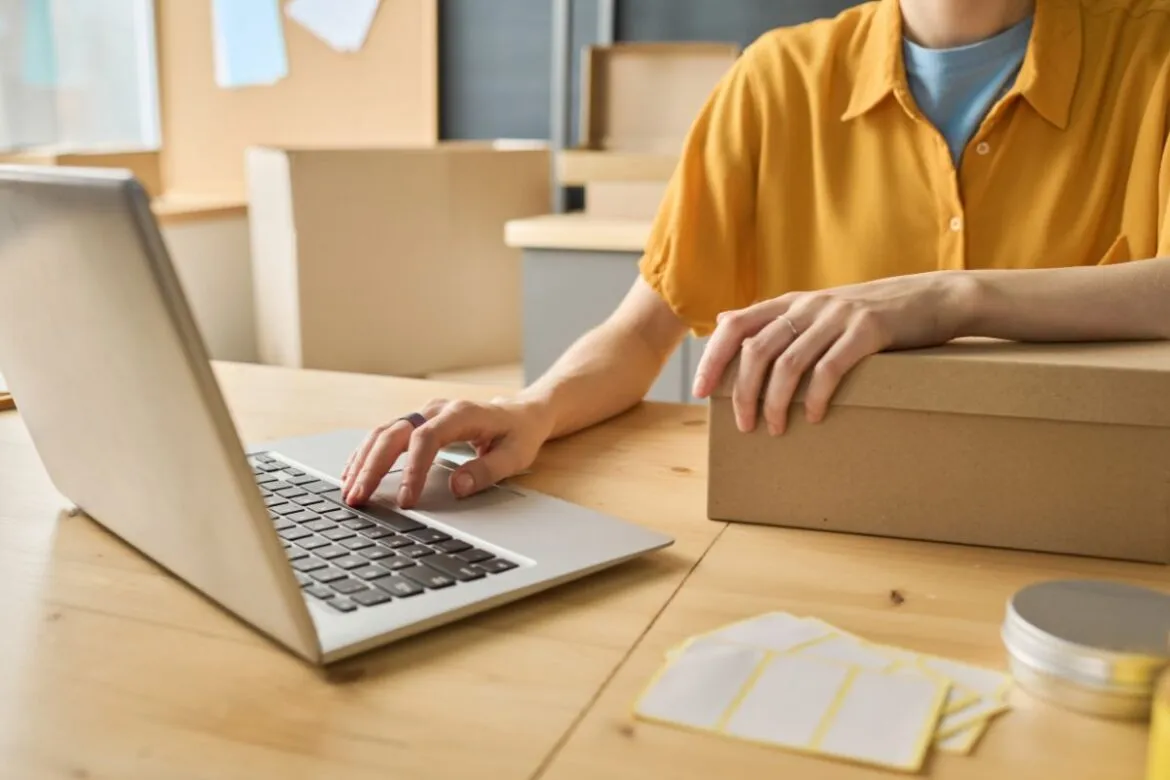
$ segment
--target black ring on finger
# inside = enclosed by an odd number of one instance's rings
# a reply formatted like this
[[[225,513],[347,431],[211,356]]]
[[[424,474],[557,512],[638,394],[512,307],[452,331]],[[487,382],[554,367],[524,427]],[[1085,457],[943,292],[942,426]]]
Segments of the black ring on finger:
[[[397,419],[410,423],[413,428],[417,428],[423,425],[428,421],[426,417],[420,413],[415,412]]]

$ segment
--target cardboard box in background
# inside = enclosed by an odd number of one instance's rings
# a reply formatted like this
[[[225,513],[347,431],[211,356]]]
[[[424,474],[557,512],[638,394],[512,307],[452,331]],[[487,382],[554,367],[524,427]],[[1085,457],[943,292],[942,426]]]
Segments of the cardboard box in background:
[[[559,181],[566,186],[586,186],[586,213],[601,218],[649,219],[654,216],[666,184],[674,172],[686,135],[715,87],[738,57],[741,49],[734,43],[623,43],[585,48],[582,65],[581,146],[558,154]]]
[[[880,354],[867,359],[846,377],[824,422],[806,424],[799,402],[790,409],[788,433],[771,438],[762,423],[754,433],[740,434],[735,427],[730,391],[734,365],[710,406],[708,514],[715,519],[913,539],[1165,563],[1170,563],[1170,343],[1075,345],[1037,345],[976,341],[927,350]]]
[[[546,212],[550,198],[550,163],[547,148],[530,144],[452,143],[432,147],[334,150],[254,148],[248,151],[249,195],[258,341],[261,361],[285,366],[421,377],[443,371],[521,361],[521,252],[504,245],[505,222]]]
[[[0,154],[0,163],[70,167],[89,167],[123,169],[131,171],[152,198],[161,195],[162,189],[160,153],[153,150],[127,150],[117,149],[95,150],[74,150],[51,147],[47,147]]]

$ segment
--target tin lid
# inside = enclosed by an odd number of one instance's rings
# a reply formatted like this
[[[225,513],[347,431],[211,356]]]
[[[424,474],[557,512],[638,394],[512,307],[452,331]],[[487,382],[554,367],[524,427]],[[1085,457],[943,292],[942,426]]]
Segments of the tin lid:
[[[1013,657],[1038,672],[1070,684],[1148,700],[1160,673],[1170,665],[1170,648],[1166,645],[1170,632],[1170,594],[1115,582],[1093,581],[1057,581],[1037,584],[1021,590],[1009,602],[1003,630],[1004,643]]]

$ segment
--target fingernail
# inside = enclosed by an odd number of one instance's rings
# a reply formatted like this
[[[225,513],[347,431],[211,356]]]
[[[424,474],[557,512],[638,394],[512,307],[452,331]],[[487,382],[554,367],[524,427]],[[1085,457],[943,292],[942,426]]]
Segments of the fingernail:
[[[469,495],[474,489],[474,480],[470,474],[462,473],[455,476],[454,485],[456,495],[461,497]]]
[[[767,426],[769,434],[774,437],[779,435],[779,431],[777,427],[771,423],[768,423],[768,426]]]

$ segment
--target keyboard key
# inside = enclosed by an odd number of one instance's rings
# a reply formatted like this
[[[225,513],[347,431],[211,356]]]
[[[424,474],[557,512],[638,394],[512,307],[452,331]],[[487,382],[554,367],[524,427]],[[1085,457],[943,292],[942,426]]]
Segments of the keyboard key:
[[[375,527],[374,523],[364,518],[358,518],[350,513],[343,513],[349,515],[349,519],[337,516],[343,514],[340,510],[325,513],[325,516],[335,520],[345,520],[341,524],[343,527],[358,531]]]
[[[278,478],[272,475],[264,473],[256,475],[255,482],[259,485],[268,485],[279,482]]]
[[[283,505],[286,500],[282,497],[273,495],[264,497],[264,502],[265,506],[270,508],[276,506]]]
[[[273,491],[277,494],[289,499],[300,497],[307,495],[304,491],[297,487],[285,487]]]
[[[341,509],[336,509],[324,513],[324,516],[332,520],[338,521],[338,522],[357,518],[357,515],[350,511]]]
[[[281,539],[280,543],[283,549],[287,549],[292,546],[291,543],[285,540]]]
[[[304,592],[308,593],[313,596],[319,599],[326,600],[333,598],[335,594],[328,586],[321,584],[313,584],[304,588]]]
[[[435,551],[422,545],[414,544],[397,550],[398,554],[409,558],[416,559],[426,556],[434,555]]]
[[[391,602],[392,598],[388,593],[375,589],[369,589],[353,596],[353,600],[363,606],[370,607]]]
[[[338,528],[324,533],[324,536],[332,541],[337,541],[354,536],[354,532],[344,528]]]
[[[401,576],[422,586],[429,589],[437,589],[449,587],[455,585],[455,580],[435,569],[423,566],[413,566],[400,572]]]
[[[374,542],[363,537],[354,537],[341,540],[338,543],[342,546],[350,550],[362,550],[374,546]]]
[[[368,565],[369,561],[365,558],[352,554],[348,554],[343,557],[337,558],[331,561],[333,565],[346,570],[357,569]]]
[[[388,558],[395,557],[393,552],[385,548],[376,546],[360,550],[358,554],[369,560],[376,561]]]
[[[317,581],[325,583],[332,583],[344,579],[348,576],[346,572],[332,567],[311,572],[311,576]]]
[[[324,602],[340,612],[347,613],[355,611],[358,606],[350,599],[342,595]]]
[[[361,531],[361,534],[367,538],[375,540],[389,538],[395,536],[390,530],[377,526]]]
[[[295,514],[301,510],[301,507],[292,503],[284,503],[269,508],[270,510],[282,515],[287,516]]]
[[[265,472],[278,472],[284,469],[283,465],[275,462],[268,463],[264,463],[258,467]]]
[[[517,568],[517,564],[507,560],[499,558],[493,559],[478,563],[473,566],[476,568],[481,569],[489,574],[497,574]]]
[[[380,543],[392,549],[398,549],[410,546],[414,544],[412,540],[403,536],[394,536],[396,537],[387,538],[381,541]]]
[[[390,572],[378,566],[371,564],[359,569],[352,570],[351,574],[365,580],[375,580],[381,577],[387,576]]]
[[[418,565],[415,561],[401,556],[393,556],[395,557],[385,559],[378,561],[379,565],[394,571],[398,571]]]
[[[449,540],[453,537],[445,533],[429,528],[424,528],[407,534],[412,538],[421,543],[426,544],[432,544]]]
[[[291,469],[286,469],[286,473],[288,473],[290,478],[286,480],[289,484],[298,486],[315,482],[317,481],[316,477],[306,475],[302,472]]]
[[[386,512],[375,515],[375,519],[380,523],[399,533],[409,533],[426,527],[423,524],[403,515],[393,512]]]
[[[300,527],[295,526],[279,532],[281,537],[289,541],[295,541],[312,536],[312,532]]]
[[[396,596],[403,598],[414,596],[424,592],[424,588],[415,583],[396,575],[381,578],[374,581],[374,585]]]
[[[323,540],[327,546],[314,550],[315,554],[325,560],[334,560],[350,554],[350,552],[342,547],[330,544],[327,540]]]
[[[294,574],[298,583],[302,588],[307,586],[313,584],[314,581],[307,575],[300,572],[294,571]]]
[[[344,595],[349,595],[367,590],[368,586],[360,581],[352,579],[345,579],[332,583],[330,586],[332,589]]]
[[[303,558],[308,557],[309,553],[302,549],[291,546],[285,550],[287,556],[290,561],[294,561]]]
[[[274,529],[279,533],[288,529],[297,527],[295,524],[285,518],[277,517],[277,519],[273,520]]]
[[[266,453],[257,453],[250,456],[253,460],[259,463],[267,463],[274,462],[274,458]]]
[[[297,544],[304,549],[312,551],[317,551],[330,545],[329,540],[316,536],[305,539],[299,540],[298,539]]]
[[[303,527],[318,533],[328,531],[337,528],[336,524],[327,520],[321,519],[304,523]]]
[[[284,469],[285,473],[292,477],[301,477],[306,476],[304,472],[294,468],[288,467]]]
[[[324,568],[328,565],[325,562],[311,557],[307,557],[293,562],[292,563],[294,570],[306,573],[311,573]]]
[[[449,539],[449,540],[436,543],[430,546],[441,552],[449,554],[465,551],[471,549],[471,545],[459,539]]]
[[[481,579],[485,576],[484,572],[476,568],[471,564],[464,563],[448,556],[439,554],[427,557],[422,561],[423,565],[432,567],[457,580],[466,582]]]
[[[466,563],[476,563],[490,559],[495,556],[487,552],[476,548],[471,549],[454,554],[454,557]]]
[[[328,511],[333,505],[328,502],[320,500],[320,498],[311,494],[305,494],[305,495],[289,499],[295,503],[307,509],[311,509],[317,512]]]
[[[320,494],[338,490],[337,486],[327,483],[319,481],[315,481],[300,485],[301,488],[311,493]]]
[[[312,522],[310,521],[321,519],[320,515],[315,512],[303,509],[297,509],[299,510],[285,516],[292,521],[299,523]]]

